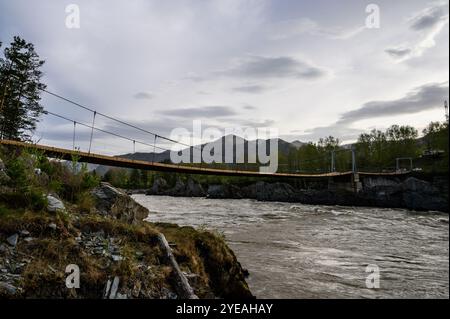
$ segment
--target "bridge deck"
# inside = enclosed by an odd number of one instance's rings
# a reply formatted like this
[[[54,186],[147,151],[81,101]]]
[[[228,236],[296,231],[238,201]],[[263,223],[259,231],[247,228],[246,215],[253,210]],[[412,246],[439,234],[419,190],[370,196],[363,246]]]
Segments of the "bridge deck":
[[[192,167],[180,165],[127,159],[114,156],[108,156],[48,146],[9,140],[0,140],[0,144],[28,149],[36,149],[42,151],[46,156],[70,161],[76,158],[80,162],[126,168],[132,168],[146,170],[168,172],[174,172],[188,174],[220,175],[225,176],[261,177],[296,178],[318,178],[342,176],[351,176],[352,171],[342,172],[337,172],[318,174],[269,173],[263,173],[254,171],[219,169],[208,168],[204,167]],[[360,175],[401,175],[406,173],[399,173],[395,172],[389,173],[371,173],[359,172]]]

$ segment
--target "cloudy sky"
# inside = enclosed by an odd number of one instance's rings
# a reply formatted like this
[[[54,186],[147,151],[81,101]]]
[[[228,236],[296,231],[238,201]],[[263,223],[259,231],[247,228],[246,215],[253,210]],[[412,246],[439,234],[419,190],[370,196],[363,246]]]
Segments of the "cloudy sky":
[[[205,125],[221,128],[233,126],[270,126],[278,129],[281,137],[287,140],[314,141],[323,136],[332,135],[351,142],[360,133],[374,128],[383,129],[392,124],[407,124],[422,128],[429,122],[444,119],[443,103],[449,94],[449,15],[448,1],[431,2],[422,0],[373,1],[380,9],[380,28],[366,28],[367,1],[236,0],[104,1],[50,1],[0,0],[0,42],[9,43],[16,34],[35,44],[37,52],[46,60],[44,78],[49,90],[107,114],[115,116],[163,135],[169,135],[172,127],[192,128],[192,120],[201,119]],[[46,116],[35,135],[44,143],[65,146],[72,146],[72,124]],[[91,121],[91,115],[53,97],[44,95],[43,102],[47,109],[87,123]],[[96,151],[121,152],[131,144],[96,134]],[[66,7],[74,3],[80,8],[80,28],[66,28]],[[98,125],[121,134],[131,134],[148,142],[152,138],[99,118]],[[78,128],[76,144],[85,147],[90,130]]]

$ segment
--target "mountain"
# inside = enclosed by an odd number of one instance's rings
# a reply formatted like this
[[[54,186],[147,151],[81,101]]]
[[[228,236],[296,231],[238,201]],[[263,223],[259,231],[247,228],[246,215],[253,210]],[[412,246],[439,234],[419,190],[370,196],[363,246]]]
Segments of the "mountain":
[[[291,143],[289,143],[298,149],[303,146],[307,144],[306,143],[296,140],[292,142]]]
[[[241,137],[233,135],[227,135],[215,141],[208,143],[208,146],[217,150],[222,144],[222,161],[225,162],[225,146],[227,142],[233,145],[234,153],[236,152],[236,147],[240,147],[244,146],[244,160],[247,161],[248,157],[248,147],[257,149],[257,143],[262,140],[255,140],[249,141]],[[170,162],[170,151],[166,151],[159,153],[155,153],[151,152],[147,153],[140,152],[117,155],[119,157],[150,162],[154,161],[157,162]],[[305,144],[297,140],[291,143],[276,137],[275,141],[278,145],[278,152],[286,157],[292,149],[297,149]],[[111,167],[100,165],[95,169],[96,173],[103,176]],[[193,157],[193,148],[203,149],[207,143],[204,144],[190,147],[191,161]],[[266,151],[270,150],[270,144],[274,140],[265,140],[267,149]],[[233,155],[233,161],[236,161],[236,154]]]

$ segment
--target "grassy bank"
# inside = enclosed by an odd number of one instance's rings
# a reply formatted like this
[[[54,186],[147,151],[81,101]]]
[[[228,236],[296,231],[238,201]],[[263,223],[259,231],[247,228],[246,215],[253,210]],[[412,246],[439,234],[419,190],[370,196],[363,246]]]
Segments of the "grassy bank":
[[[128,223],[114,215],[99,211],[96,199],[91,190],[99,186],[97,177],[78,165],[75,159],[73,165],[50,160],[38,154],[25,153],[12,149],[1,149],[0,224],[0,297],[7,298],[102,298],[111,296],[107,286],[117,278],[118,289],[113,298],[177,298],[179,294],[174,277],[174,270],[167,262],[158,240],[158,233],[164,233],[180,268],[199,298],[250,298],[251,294],[245,281],[244,271],[222,236],[206,231],[169,224]],[[66,266],[76,264],[80,270],[80,288],[67,288],[66,283]],[[50,210],[48,193],[62,202],[65,209]]]

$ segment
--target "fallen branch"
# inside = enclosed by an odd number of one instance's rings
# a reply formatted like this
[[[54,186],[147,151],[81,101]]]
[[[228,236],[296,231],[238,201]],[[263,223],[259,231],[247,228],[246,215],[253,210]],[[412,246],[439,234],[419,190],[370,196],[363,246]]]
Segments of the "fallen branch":
[[[185,275],[182,273],[169,245],[165,237],[162,233],[158,233],[158,240],[167,260],[173,269],[173,272],[175,277],[175,281],[176,289],[179,295],[183,299],[198,299],[188,281]]]

